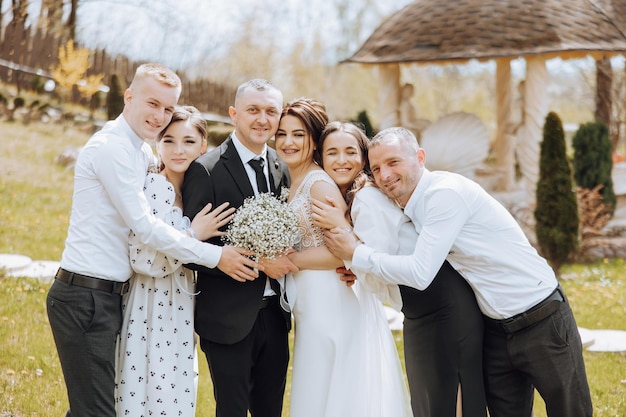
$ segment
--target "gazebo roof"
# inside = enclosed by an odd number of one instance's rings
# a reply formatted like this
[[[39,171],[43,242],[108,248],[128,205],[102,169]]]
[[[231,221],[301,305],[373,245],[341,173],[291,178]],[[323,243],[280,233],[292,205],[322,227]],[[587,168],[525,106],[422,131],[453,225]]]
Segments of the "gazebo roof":
[[[626,51],[626,0],[417,0],[392,15],[383,22],[355,54],[345,61],[372,64],[409,62],[440,63],[466,61],[471,59],[484,60],[532,55],[541,55],[547,57],[577,58],[589,55],[615,55]]]

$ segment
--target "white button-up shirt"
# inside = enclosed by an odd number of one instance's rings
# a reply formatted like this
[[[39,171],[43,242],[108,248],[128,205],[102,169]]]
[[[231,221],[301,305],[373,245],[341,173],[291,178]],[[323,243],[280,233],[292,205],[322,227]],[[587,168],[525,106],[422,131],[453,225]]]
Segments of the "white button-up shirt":
[[[557,287],[557,280],[552,269],[530,244],[516,221],[505,208],[476,183],[460,175],[447,172],[425,170],[403,212],[411,219],[419,235],[413,254],[405,256],[393,256],[378,252],[364,245],[359,245],[354,253],[352,264],[355,269],[368,271],[383,278],[389,282],[406,285],[422,290],[428,287],[445,259],[466,279],[475,292],[479,306],[484,314],[495,319],[504,319],[525,311],[547,297]]]
[[[121,114],[117,119],[107,122],[102,130],[93,135],[80,153],[76,163],[73,201],[69,229],[60,266],[69,271],[114,281],[126,281],[133,274],[129,259],[129,233],[131,228],[142,243],[186,263],[196,263],[212,268],[216,266],[221,256],[221,247],[201,242],[182,233],[153,216],[143,191],[148,165],[156,163],[151,147],[135,134]]]

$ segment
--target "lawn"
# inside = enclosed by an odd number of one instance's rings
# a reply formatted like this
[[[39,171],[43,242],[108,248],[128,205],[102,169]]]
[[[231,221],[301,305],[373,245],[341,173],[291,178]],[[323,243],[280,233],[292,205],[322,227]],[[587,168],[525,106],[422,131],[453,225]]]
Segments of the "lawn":
[[[71,202],[72,171],[56,164],[54,158],[68,146],[81,146],[89,138],[89,132],[57,125],[34,124],[27,127],[19,124],[0,121],[4,149],[0,156],[0,252],[25,255],[37,260],[60,260],[66,232]],[[0,336],[2,351],[0,358],[0,417],[45,416],[62,416],[68,407],[62,376],[45,311],[45,297],[50,283],[32,279],[7,277],[0,270]],[[563,270],[564,278],[562,284],[568,295],[579,325],[591,329],[611,329],[626,330],[626,262],[620,258],[584,265],[566,265]],[[594,407],[594,415],[604,417],[626,416],[626,353],[585,352],[585,358]],[[200,355],[200,372],[197,416],[213,416],[213,404],[211,384],[204,356]],[[535,413],[537,417],[545,416],[542,402],[538,399]],[[395,333],[398,348],[402,351],[401,333]],[[290,400],[286,394],[285,404]]]

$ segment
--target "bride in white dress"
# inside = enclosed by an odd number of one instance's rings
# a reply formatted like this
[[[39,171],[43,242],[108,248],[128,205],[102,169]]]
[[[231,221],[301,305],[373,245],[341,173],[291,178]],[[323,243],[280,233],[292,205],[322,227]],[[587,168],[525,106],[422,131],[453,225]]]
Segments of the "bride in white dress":
[[[288,166],[291,179],[289,203],[299,217],[300,240],[295,246],[297,252],[288,256],[301,271],[287,277],[287,295],[295,320],[295,335],[290,406],[290,417],[364,417],[367,406],[363,387],[364,375],[362,350],[365,339],[358,300],[353,290],[343,283],[335,269],[344,264],[325,248],[322,229],[313,225],[310,201],[312,196],[318,199],[331,196],[341,199],[340,191],[331,178],[313,161],[314,143],[328,121],[324,106],[317,101],[302,98],[289,103],[283,110],[276,138],[276,151]]]

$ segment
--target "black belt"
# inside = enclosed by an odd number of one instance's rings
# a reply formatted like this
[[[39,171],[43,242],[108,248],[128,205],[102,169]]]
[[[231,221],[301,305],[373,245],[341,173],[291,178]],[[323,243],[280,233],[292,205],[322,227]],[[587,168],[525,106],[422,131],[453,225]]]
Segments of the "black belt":
[[[487,323],[498,326],[507,333],[513,333],[526,328],[548,317],[558,310],[563,302],[565,302],[565,298],[559,285],[547,298],[524,312],[509,318],[501,320],[488,319]]]
[[[103,291],[114,294],[118,294],[122,295],[128,292],[129,288],[129,281],[123,282],[117,282],[88,276],[68,271],[60,267],[55,276],[55,279],[59,280],[68,284],[91,289]]]
[[[274,295],[270,296],[265,296],[263,297],[261,302],[260,309],[263,309],[275,304],[278,304],[278,296]]]

